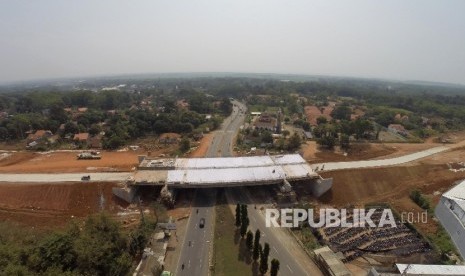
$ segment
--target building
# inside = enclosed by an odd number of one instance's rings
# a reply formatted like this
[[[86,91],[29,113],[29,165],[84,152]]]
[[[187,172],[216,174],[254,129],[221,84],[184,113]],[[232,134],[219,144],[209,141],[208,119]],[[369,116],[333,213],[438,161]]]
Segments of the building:
[[[178,100],[176,103],[176,105],[179,109],[183,109],[185,110],[189,109],[189,104],[187,100],[183,99],[180,99],[182,100]]]
[[[78,133],[74,135],[73,140],[76,143],[83,145],[87,145],[89,141],[89,133]]]
[[[181,138],[181,135],[176,133],[162,133],[159,138],[159,142],[163,144],[175,144],[179,142]]]
[[[398,276],[402,275],[409,276],[461,276],[465,275],[465,265],[441,265],[419,264],[396,264],[394,269],[389,272],[382,272],[372,267],[367,276]]]
[[[266,113],[262,113],[261,115],[257,117],[253,123],[253,125],[255,129],[264,130],[270,130],[268,131],[275,132],[277,129],[277,119],[271,116],[270,114]]]
[[[452,276],[465,275],[465,266],[461,265],[434,265],[412,264],[395,264],[401,275],[413,275],[411,276],[418,275],[443,275]]]
[[[314,252],[318,266],[323,270],[325,275],[336,276],[351,276],[352,274],[341,260],[345,257],[340,253],[335,253],[327,246],[321,248],[314,250]]]
[[[393,133],[399,134],[403,136],[407,136],[408,134],[408,132],[402,125],[398,124],[390,124],[388,127],[388,131],[392,132]]]
[[[312,133],[308,131],[304,131],[304,133],[305,139],[309,140],[313,139],[313,137]]]
[[[441,196],[441,198],[435,209],[435,214],[445,229],[447,231],[458,250],[462,258],[465,258],[465,179],[459,182],[452,188]]]
[[[36,133],[30,133],[27,137],[26,139],[27,147],[32,148],[39,145],[43,144],[47,144],[53,135],[53,133],[49,130],[38,130],[34,132]]]
[[[89,138],[87,143],[90,149],[91,148],[102,148],[102,135],[99,134],[99,135],[94,136]]]

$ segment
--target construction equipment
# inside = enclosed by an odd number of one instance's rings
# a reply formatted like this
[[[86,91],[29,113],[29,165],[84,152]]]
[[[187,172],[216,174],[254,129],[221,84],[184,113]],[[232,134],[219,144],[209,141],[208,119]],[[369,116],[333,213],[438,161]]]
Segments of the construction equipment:
[[[92,151],[90,152],[83,152],[78,154],[77,157],[78,160],[96,160],[101,159],[101,157],[100,152]]]

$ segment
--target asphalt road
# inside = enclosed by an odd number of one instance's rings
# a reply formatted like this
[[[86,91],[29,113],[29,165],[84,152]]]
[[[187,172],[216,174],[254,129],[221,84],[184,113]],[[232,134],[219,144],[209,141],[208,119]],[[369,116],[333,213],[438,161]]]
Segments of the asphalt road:
[[[113,172],[91,173],[84,172],[82,173],[32,173],[16,174],[0,173],[0,182],[30,183],[71,182],[80,182],[83,175],[91,175],[91,181],[98,181],[102,182],[107,181],[111,182],[124,181],[134,173],[130,172]],[[410,154],[394,158],[362,161],[336,162],[321,163],[311,164],[312,169],[319,171],[323,170],[326,171],[376,167],[391,166],[406,163],[446,151],[451,149],[451,147],[445,146],[440,146]],[[225,120],[223,129],[217,131],[207,152],[207,157],[228,156],[232,156],[232,147],[234,139],[238,129],[242,125],[245,115],[241,114],[236,110],[233,115]]]
[[[280,263],[280,274],[285,275],[294,275],[298,276],[311,275],[322,275],[319,269],[293,239],[295,239],[287,233],[285,229],[270,228],[266,227],[264,216],[260,212],[260,210],[254,208],[254,204],[251,204],[250,200],[241,189],[233,188],[226,188],[227,197],[230,204],[234,205],[239,203],[248,205],[248,214],[250,222],[249,228],[254,234],[257,229],[259,229],[261,233],[261,238],[260,240],[262,244],[267,243],[270,245],[270,261],[274,258],[278,259]]]
[[[177,267],[176,268],[175,275],[203,276],[210,275],[209,264],[212,249],[212,243],[214,231],[214,209],[216,202],[217,189],[197,189],[188,223],[185,237]],[[245,106],[237,101],[234,101],[235,106],[231,115],[225,119],[220,129],[214,132],[214,136],[206,154],[207,157],[216,157],[220,156],[225,157],[232,156],[232,148],[236,134],[243,122],[245,117]],[[203,217],[205,220],[205,225],[201,229],[199,223]]]
[[[439,146],[433,148],[402,156],[393,158],[376,160],[359,161],[339,162],[333,162],[312,164],[311,166],[313,170],[319,171],[323,170],[326,171],[363,168],[378,167],[397,165],[410,162],[442,152],[450,149],[450,147],[443,146]]]

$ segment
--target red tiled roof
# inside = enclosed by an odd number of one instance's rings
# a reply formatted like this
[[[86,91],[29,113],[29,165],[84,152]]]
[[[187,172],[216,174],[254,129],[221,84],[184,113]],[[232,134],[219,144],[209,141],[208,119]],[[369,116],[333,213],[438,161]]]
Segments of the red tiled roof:
[[[75,134],[73,140],[80,141],[84,141],[88,140],[89,136],[89,133],[77,133],[79,134]]]

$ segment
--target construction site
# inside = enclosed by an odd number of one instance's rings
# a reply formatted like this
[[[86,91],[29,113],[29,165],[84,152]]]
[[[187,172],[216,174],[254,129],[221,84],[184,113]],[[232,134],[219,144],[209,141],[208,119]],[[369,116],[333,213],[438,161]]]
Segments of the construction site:
[[[328,191],[332,185],[332,179],[324,179],[318,175],[304,159],[299,154],[290,154],[286,155],[274,155],[243,157],[194,158],[148,158],[144,156],[139,156],[140,162],[137,170],[127,183],[127,186],[113,189],[115,195],[129,202],[133,201],[138,186],[158,186],[163,187],[161,191],[163,197],[175,197],[175,189],[243,187],[248,186],[278,185],[280,189],[279,196],[287,196],[294,202],[296,197],[291,184],[295,182],[306,183],[311,189],[313,196],[318,197]]]

